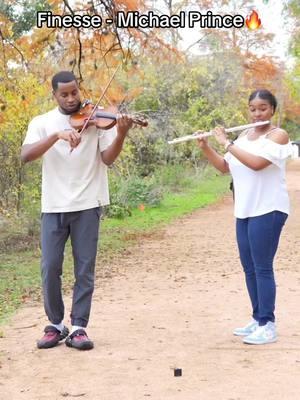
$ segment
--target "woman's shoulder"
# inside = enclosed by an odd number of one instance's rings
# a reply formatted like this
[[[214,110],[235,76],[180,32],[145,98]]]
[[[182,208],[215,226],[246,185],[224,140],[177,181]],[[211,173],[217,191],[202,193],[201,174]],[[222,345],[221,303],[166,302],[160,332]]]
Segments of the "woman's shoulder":
[[[276,127],[270,132],[270,133],[266,135],[266,138],[276,143],[281,144],[283,145],[288,143],[289,141],[289,137],[287,132],[283,129]]]

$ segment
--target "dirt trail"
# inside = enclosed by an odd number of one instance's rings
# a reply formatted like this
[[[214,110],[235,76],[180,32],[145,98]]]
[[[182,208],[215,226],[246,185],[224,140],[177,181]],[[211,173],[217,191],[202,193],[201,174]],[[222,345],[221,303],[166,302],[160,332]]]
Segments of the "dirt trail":
[[[277,322],[279,337],[278,343],[262,346],[248,346],[232,335],[232,329],[248,320],[250,308],[235,244],[231,197],[227,197],[219,204],[196,212],[175,222],[152,238],[141,242],[114,261],[111,274],[99,282],[95,294],[88,333],[95,343],[95,350],[88,352],[79,352],[62,344],[50,350],[36,350],[35,343],[47,322],[41,305],[28,305],[19,311],[4,329],[5,337],[0,339],[0,398],[12,400],[54,400],[79,398],[85,400],[139,400],[147,398],[158,400],[248,400],[253,399],[292,400],[299,398],[300,380],[300,274],[298,246],[300,242],[300,161],[291,161],[288,170],[288,181],[293,208],[283,234],[276,262],[277,280]],[[182,369],[182,377],[174,377],[174,367]],[[66,300],[66,310],[69,314],[70,301]],[[108,271],[112,266],[98,265]]]

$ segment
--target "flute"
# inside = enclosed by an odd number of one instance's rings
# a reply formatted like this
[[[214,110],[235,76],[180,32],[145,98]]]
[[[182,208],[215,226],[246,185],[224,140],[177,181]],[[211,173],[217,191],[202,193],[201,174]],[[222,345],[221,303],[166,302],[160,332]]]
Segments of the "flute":
[[[200,133],[196,132],[190,135],[184,136],[168,141],[168,144],[174,144],[192,140],[200,138],[208,137],[213,135],[214,134],[213,130],[208,132],[202,132]],[[260,121],[258,122],[234,127],[225,129],[225,133],[229,133],[257,127],[269,124],[271,122],[269,121]]]

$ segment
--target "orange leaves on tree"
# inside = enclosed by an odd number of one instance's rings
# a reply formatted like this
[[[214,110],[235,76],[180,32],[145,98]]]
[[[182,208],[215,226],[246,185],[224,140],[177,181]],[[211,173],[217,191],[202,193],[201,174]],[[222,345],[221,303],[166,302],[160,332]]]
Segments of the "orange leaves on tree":
[[[136,0],[121,0],[123,1],[116,2],[116,7],[127,11],[133,11],[137,10],[141,12],[141,10],[145,10],[146,9],[144,1]]]
[[[252,57],[252,60],[248,60],[244,63],[245,73],[245,80],[250,87],[259,87],[272,86],[272,81],[274,84],[274,80],[280,73],[280,66],[276,65],[272,58],[265,57],[261,58]]]

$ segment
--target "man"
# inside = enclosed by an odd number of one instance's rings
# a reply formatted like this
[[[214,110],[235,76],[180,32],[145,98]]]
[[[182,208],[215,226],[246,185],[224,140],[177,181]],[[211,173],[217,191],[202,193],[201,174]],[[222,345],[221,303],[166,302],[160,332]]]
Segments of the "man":
[[[70,114],[78,111],[81,105],[80,92],[76,78],[72,72],[60,71],[52,79],[53,96],[59,106],[45,114],[36,117],[30,122],[21,152],[21,158],[25,163],[43,157],[42,178],[42,197],[41,242],[42,253],[41,268],[45,311],[50,322],[44,331],[44,336],[36,344],[41,349],[54,347],[62,340],[66,338],[65,345],[82,350],[93,349],[93,342],[89,339],[85,330],[89,320],[94,281],[94,273],[101,207],[109,203],[107,172],[107,166],[113,163],[121,151],[125,137],[132,124],[131,119],[123,115],[119,118],[115,127],[107,131],[100,131],[94,126],[88,127],[82,135],[73,130],[69,122]],[[70,236],[73,254],[75,281],[71,314],[72,332],[64,325],[64,306],[61,290],[61,278],[65,244]]]

